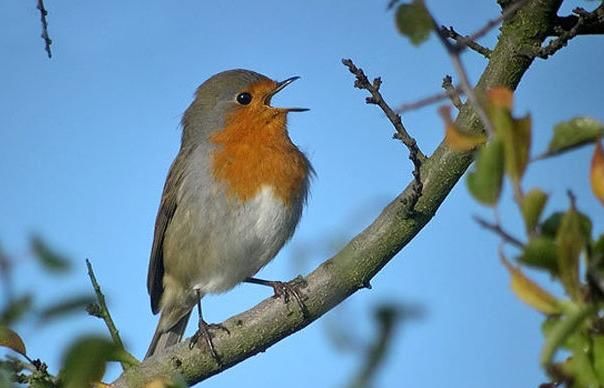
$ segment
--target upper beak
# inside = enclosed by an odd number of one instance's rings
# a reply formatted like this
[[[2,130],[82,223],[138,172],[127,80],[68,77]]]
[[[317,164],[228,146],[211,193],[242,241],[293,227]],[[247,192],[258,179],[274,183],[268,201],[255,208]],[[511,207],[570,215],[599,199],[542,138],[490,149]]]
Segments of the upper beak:
[[[278,81],[276,88],[268,94],[265,98],[265,104],[270,106],[271,99],[273,96],[282,90],[287,86],[296,80],[300,78],[299,76],[295,76],[279,82]],[[304,108],[295,107],[293,108],[278,108],[290,112],[302,112],[307,111],[310,109]]]

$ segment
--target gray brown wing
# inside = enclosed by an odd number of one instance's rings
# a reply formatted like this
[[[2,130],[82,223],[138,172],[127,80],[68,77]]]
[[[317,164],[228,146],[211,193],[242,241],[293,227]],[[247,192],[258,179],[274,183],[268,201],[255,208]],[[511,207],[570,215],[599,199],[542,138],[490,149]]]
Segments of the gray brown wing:
[[[151,307],[154,314],[159,313],[159,304],[163,291],[163,279],[164,271],[163,248],[164,236],[177,207],[177,201],[178,191],[181,185],[186,165],[187,157],[191,151],[181,149],[171,166],[165,183],[155,224],[153,243],[150,258],[147,281],[147,287],[151,302]]]

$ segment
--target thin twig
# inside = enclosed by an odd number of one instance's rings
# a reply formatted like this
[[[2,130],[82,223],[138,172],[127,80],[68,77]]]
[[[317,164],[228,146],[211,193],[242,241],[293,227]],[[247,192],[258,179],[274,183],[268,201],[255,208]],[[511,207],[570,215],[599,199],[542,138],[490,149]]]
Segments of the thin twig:
[[[106,303],[105,298],[94,274],[92,266],[89,260],[86,258],[86,263],[90,279],[96,295],[98,304],[96,309],[91,314],[103,319],[109,331],[114,343],[123,353],[120,358],[120,362],[124,371],[131,366],[140,363],[137,359],[125,350],[124,346],[118,331],[113,321]]]
[[[577,8],[572,11],[577,15],[575,24],[570,29],[566,30],[559,26],[554,27],[554,32],[559,36],[556,38],[551,40],[546,46],[538,48],[533,54],[533,56],[544,59],[548,58],[567,45],[570,40],[578,35],[579,31],[586,21],[598,18],[597,10],[593,12],[588,12],[581,8]]]
[[[436,103],[451,97],[452,94],[458,96],[459,99],[459,94],[463,92],[460,86],[455,87],[451,85],[451,91],[447,90],[443,92],[422,98],[418,100],[408,103],[402,104],[395,109],[395,113],[404,113],[408,111],[415,110],[423,107],[429,105]]]
[[[450,38],[472,50],[480,54],[486,58],[490,58],[492,50],[488,48],[483,46],[475,41],[469,39],[469,36],[465,36],[459,33],[451,26],[448,27],[442,26],[440,28],[442,33],[446,35]]]
[[[37,8],[40,12],[40,19],[42,27],[42,32],[41,36],[44,41],[45,45],[45,50],[48,56],[48,58],[52,58],[51,46],[52,42],[49,35],[48,30],[48,25],[47,18],[48,12],[45,7],[43,0],[37,0]]]
[[[454,87],[452,83],[452,78],[450,75],[446,75],[443,79],[442,86],[445,90],[447,95],[451,101],[453,105],[458,109],[456,110],[461,110],[463,103],[460,97],[461,88],[458,86]]]
[[[577,23],[581,13],[576,11],[583,11],[583,17],[584,21],[580,27],[576,32],[577,35],[600,35],[604,34],[604,3],[591,12],[587,12],[579,8],[572,11],[576,14],[556,18],[554,24],[549,33],[549,35],[558,36],[572,29]]]
[[[467,97],[484,126],[486,132],[490,137],[494,132],[493,125],[489,119],[487,113],[479,102],[471,84],[462,61],[460,55],[468,46],[466,41],[475,41],[485,35],[492,29],[497,26],[517,11],[527,0],[518,0],[506,7],[499,17],[488,21],[484,26],[467,37],[467,39],[461,40],[451,43],[448,38],[448,34],[444,32],[439,26],[436,21],[432,18],[433,27],[442,44],[446,49],[452,61],[456,72],[460,80],[461,86],[464,93]]]
[[[457,74],[460,79],[462,89],[478,115],[485,128],[486,133],[490,138],[494,133],[493,126],[485,110],[479,102],[477,97],[470,82],[466,71],[460,57],[460,50],[458,44],[460,43],[453,44],[449,41],[446,35],[442,33],[434,19],[432,19],[434,28],[441,42],[446,49],[453,63],[453,65]]]
[[[504,230],[499,223],[491,223],[483,219],[478,216],[473,216],[474,220],[482,227],[495,233],[499,236],[506,242],[520,249],[524,248],[524,243],[518,239],[514,237]]]
[[[413,174],[414,180],[411,191],[409,196],[405,198],[407,208],[409,212],[413,210],[422,193],[423,185],[420,174],[421,165],[426,158],[419,148],[415,139],[410,136],[403,124],[400,115],[395,112],[386,102],[383,98],[379,90],[381,85],[381,80],[379,77],[370,82],[362,69],[357,67],[351,59],[343,59],[342,62],[355,77],[354,87],[366,90],[372,95],[366,98],[366,103],[378,105],[386,115],[396,130],[395,138],[400,140],[409,150],[409,158],[412,162],[414,166]]]

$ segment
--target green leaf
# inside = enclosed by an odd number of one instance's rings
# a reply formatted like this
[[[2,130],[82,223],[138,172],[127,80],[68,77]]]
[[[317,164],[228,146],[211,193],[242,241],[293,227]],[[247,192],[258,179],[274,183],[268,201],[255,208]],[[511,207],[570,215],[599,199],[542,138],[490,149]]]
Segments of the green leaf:
[[[62,300],[43,309],[39,313],[39,317],[40,321],[46,322],[52,319],[76,312],[85,312],[85,308],[89,305],[95,303],[96,299],[90,295],[77,295],[79,296],[72,297],[68,299]]]
[[[87,387],[95,382],[99,382],[103,375],[104,375],[107,361],[113,360],[118,349],[112,342],[102,337],[94,336],[88,336],[79,339],[69,347],[63,358],[61,377],[63,383],[62,387],[69,388],[76,388]]]
[[[564,212],[554,212],[542,223],[540,227],[542,235],[549,237],[555,238],[557,234],[562,220],[565,214]],[[576,211],[579,216],[581,224],[581,228],[587,240],[591,239],[592,223],[589,217],[583,213]]]
[[[600,386],[604,386],[604,335],[592,335],[593,347],[593,365],[594,369],[599,381]]]
[[[401,34],[409,38],[412,44],[417,46],[427,40],[431,32],[434,28],[432,18],[422,0],[415,0],[408,4],[400,4],[396,12],[396,26]]]
[[[54,251],[38,236],[34,235],[31,239],[31,246],[33,253],[43,267],[52,272],[58,273],[67,272],[70,268],[70,260]]]
[[[10,349],[22,355],[26,356],[26,350],[25,345],[20,336],[15,332],[9,328],[4,326],[0,326],[0,346]]]
[[[574,378],[574,387],[583,387],[587,388],[592,387],[600,387],[597,376],[592,364],[592,343],[589,337],[581,330],[577,329],[569,338],[571,357],[572,361],[563,366],[564,371]]]
[[[585,246],[586,240],[580,217],[576,210],[571,207],[564,215],[561,220],[556,236],[557,251],[559,276],[566,291],[573,300],[578,301],[582,299],[579,280],[579,260],[581,252]]]
[[[17,322],[27,313],[32,310],[32,305],[33,299],[31,294],[27,294],[15,299],[11,300],[9,304],[0,312],[0,325],[10,326]]]
[[[555,242],[550,238],[541,236],[533,238],[527,243],[522,254],[518,258],[519,261],[524,264],[529,266],[548,270],[552,275],[557,275],[558,271],[557,252],[557,248]]]
[[[554,128],[554,133],[547,150],[544,156],[553,156],[564,152],[596,141],[599,137],[604,136],[604,124],[594,119],[587,117],[577,117],[568,121],[558,123]]]
[[[503,144],[497,136],[494,140],[485,145],[479,152],[473,171],[470,172],[467,178],[467,182],[469,190],[476,200],[486,205],[493,206],[497,203],[501,190],[503,178]]]
[[[541,189],[532,189],[523,197],[520,205],[526,228],[529,232],[534,230],[538,223],[547,200],[548,196]]]
[[[569,348],[573,347],[573,335],[581,330],[581,328],[587,317],[595,311],[592,306],[581,306],[573,304],[569,304],[565,309],[565,315],[559,319],[555,319],[548,323],[542,326],[546,341],[542,350],[540,358],[542,366],[547,369],[550,365],[558,349],[563,346]]]

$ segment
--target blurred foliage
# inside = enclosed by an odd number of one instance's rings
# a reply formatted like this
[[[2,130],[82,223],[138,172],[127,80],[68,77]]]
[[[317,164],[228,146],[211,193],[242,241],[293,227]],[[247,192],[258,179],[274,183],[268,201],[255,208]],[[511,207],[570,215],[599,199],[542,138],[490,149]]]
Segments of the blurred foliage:
[[[490,229],[501,236],[503,243],[507,243],[517,250],[516,264],[510,263],[501,247],[500,252],[501,261],[511,275],[511,289],[519,299],[544,315],[543,333],[544,341],[540,364],[553,380],[552,384],[577,388],[604,387],[604,234],[594,237],[592,215],[582,213],[572,192],[568,191],[569,203],[568,209],[544,214],[548,196],[542,189],[534,188],[525,193],[522,180],[531,162],[553,157],[586,145],[595,145],[591,166],[585,166],[594,195],[604,204],[604,156],[600,139],[604,133],[604,124],[587,117],[578,117],[555,125],[547,150],[536,158],[529,158],[531,139],[531,117],[515,118],[512,113],[513,98],[512,91],[504,88],[494,88],[488,92],[486,107],[495,131],[487,142],[476,150],[476,162],[467,179],[469,191],[478,202],[493,208],[495,221]],[[516,238],[501,225],[497,211],[504,174],[513,188],[514,198],[524,222],[525,243]],[[564,291],[564,297],[556,296],[526,275],[523,266],[547,273]],[[459,143],[471,142],[474,138],[463,139],[464,133],[458,130],[458,138],[449,136],[451,122],[445,118],[446,140],[452,148],[459,148]]]
[[[25,263],[25,260],[20,260],[0,250],[0,277],[2,281],[3,298],[0,302],[0,347],[10,350],[15,356],[10,353],[0,357],[0,388],[12,386],[16,383],[34,387],[85,387],[90,382],[98,381],[103,375],[106,361],[123,358],[114,348],[113,342],[107,339],[86,337],[76,338],[65,354],[61,372],[58,377],[50,373],[45,363],[32,357],[26,350],[26,342],[18,333],[18,327],[25,322],[36,322],[40,324],[46,324],[55,319],[62,319],[71,313],[85,311],[86,307],[96,302],[92,294],[73,294],[42,307],[36,307],[36,295],[27,291],[18,294],[13,287],[14,270],[16,265]],[[39,236],[33,236],[30,240],[29,258],[33,259],[45,273],[51,276],[62,276],[70,273],[72,267],[70,259],[58,252]]]

